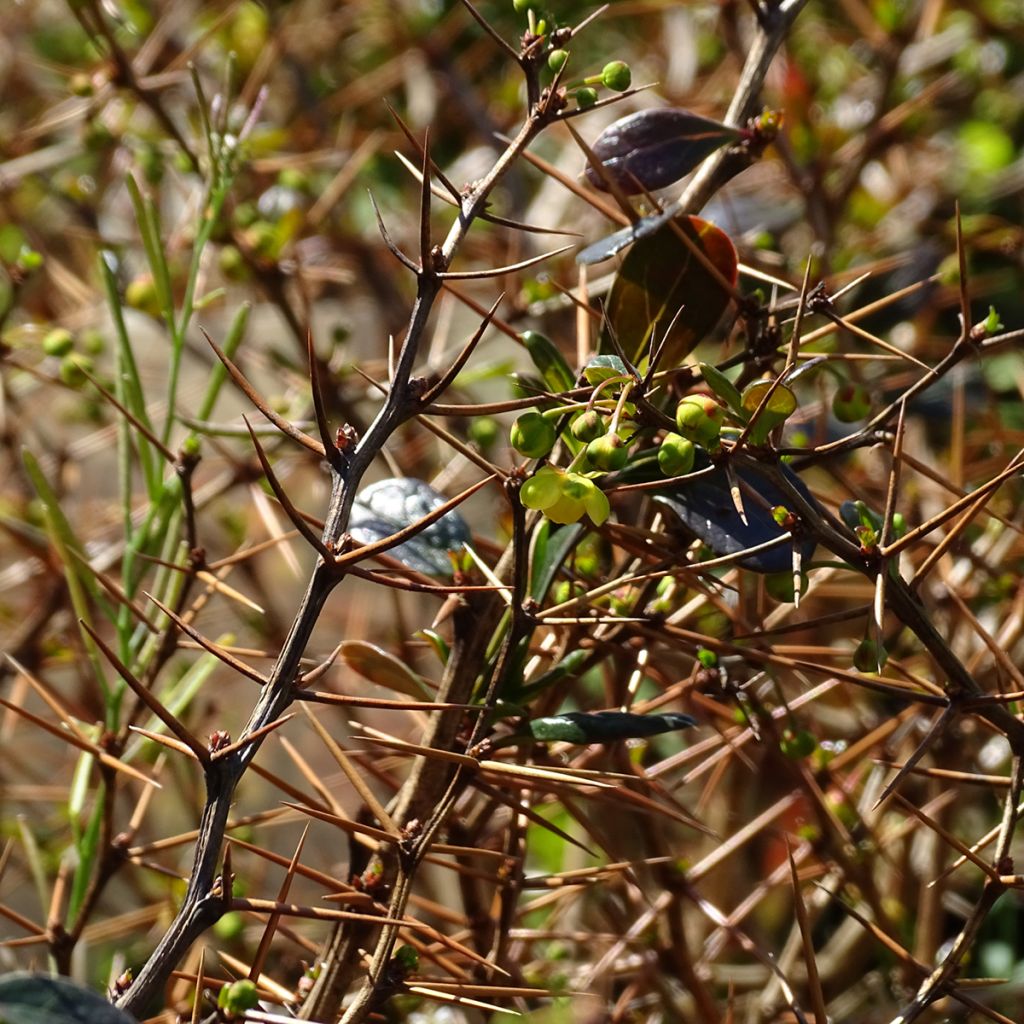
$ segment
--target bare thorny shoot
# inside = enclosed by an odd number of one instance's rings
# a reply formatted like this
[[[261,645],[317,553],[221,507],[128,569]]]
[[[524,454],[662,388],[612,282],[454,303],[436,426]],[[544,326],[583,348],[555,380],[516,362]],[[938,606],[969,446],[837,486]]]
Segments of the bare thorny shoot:
[[[1024,799],[1024,725],[1015,711],[1024,681],[1010,654],[1022,629],[1004,624],[994,637],[949,583],[951,628],[926,605],[929,578],[981,517],[997,527],[990,547],[1020,545],[1021,524],[993,507],[998,489],[1021,473],[1020,453],[974,489],[944,480],[907,450],[907,405],[965,364],[1013,346],[1020,334],[972,317],[963,234],[956,218],[961,333],[941,360],[924,365],[856,325],[901,294],[840,314],[840,289],[811,288],[811,269],[786,302],[745,297],[683,229],[678,236],[722,289],[746,332],[744,349],[713,367],[660,363],[671,327],[639,358],[608,331],[616,375],[587,378],[582,357],[572,380],[524,398],[473,405],[445,400],[489,329],[521,339],[520,332],[460,290],[464,281],[508,278],[547,256],[486,270],[461,270],[456,257],[477,221],[535,230],[498,217],[490,206],[496,188],[525,160],[544,166],[527,148],[546,130],[600,106],[548,59],[593,26],[549,27],[531,11],[522,39],[513,47],[465,0],[465,11],[525,80],[526,117],[483,177],[460,188],[433,162],[431,144],[397,119],[420,190],[416,255],[402,251],[373,204],[386,249],[417,284],[409,320],[389,353],[380,407],[365,429],[333,404],[327,369],[277,270],[238,241],[260,283],[307,351],[315,435],[278,413],[234,361],[249,313],[241,310],[223,345],[208,337],[219,367],[277,431],[328,468],[331,496],[322,522],[297,507],[263,426],[245,418],[259,472],[314,561],[303,596],[268,672],[201,632],[195,620],[212,593],[231,593],[225,574],[254,553],[207,563],[193,478],[217,383],[175,451],[177,375],[194,313],[201,251],[215,231],[264,96],[254,92],[249,119],[232,134],[225,95],[208,103],[196,75],[207,153],[198,155],[121,46],[99,2],[75,4],[76,16],[109,56],[113,84],[138,97],[207,181],[186,295],[176,311],[156,208],[132,180],[128,187],[154,277],[155,303],[173,341],[167,417],[160,429],[150,423],[108,258],[101,265],[120,341],[117,385],[92,384],[118,412],[122,478],[140,470],[152,499],[145,529],[165,540],[153,556],[126,500],[121,584],[80,546],[39,463],[28,455],[25,469],[46,508],[47,540],[64,566],[85,652],[106,692],[106,732],[86,730],[48,684],[12,654],[11,667],[66,728],[3,699],[3,706],[95,758],[103,792],[92,815],[89,870],[62,865],[45,927],[0,906],[66,973],[101,897],[127,863],[144,864],[160,844],[135,844],[156,780],[130,763],[142,738],[201,768],[206,797],[194,835],[194,851],[181,904],[140,971],[114,987],[116,1005],[137,1015],[156,1005],[173,977],[194,984],[193,1021],[205,1014],[206,963],[192,954],[199,939],[229,912],[264,914],[268,921],[251,962],[223,961],[301,1019],[352,1024],[383,1013],[394,995],[410,994],[489,1013],[497,1002],[528,1007],[547,994],[528,969],[529,941],[584,941],[592,923],[571,894],[607,883],[601,943],[571,987],[615,994],[606,1019],[621,1020],[660,999],[666,1013],[712,1022],[734,1019],[734,980],[719,954],[736,946],[758,965],[762,995],[748,1000],[752,1020],[785,1008],[794,1020],[824,1024],[847,979],[849,954],[874,943],[892,956],[903,997],[893,1024],[909,1024],[942,999],[997,1022],[1008,1020],[973,994],[960,969],[998,899],[1024,882],[1014,870],[1012,843]],[[785,533],[738,550],[682,552],[657,504],[637,505],[667,482],[623,475],[578,484],[576,520],[609,496],[634,510],[614,523],[590,510],[595,529],[552,525],[522,489],[547,473],[567,487],[583,459],[564,428],[570,417],[594,411],[648,440],[683,429],[665,399],[695,387],[735,396],[736,430],[707,441],[712,465],[679,472],[677,483],[721,470],[743,523],[766,503]],[[446,624],[441,682],[423,701],[346,696],[321,689],[344,645],[312,664],[306,654],[329,597],[358,580],[438,598]],[[798,365],[824,358],[809,345],[831,334],[868,341],[915,376],[846,436],[786,449],[780,430],[757,430],[799,375]],[[481,472],[478,479],[428,514],[372,544],[354,541],[349,524],[361,484],[413,421]],[[555,716],[570,681],[604,667],[604,707],[652,714],[679,700],[718,731],[647,767],[620,745],[548,746],[526,720]],[[984,875],[981,891],[937,960],[940,907],[922,885],[928,932],[912,949],[864,851],[882,859],[894,832],[940,840]],[[927,759],[962,723],[1004,738],[1011,753],[1006,777],[959,775],[1000,795],[999,826],[971,846],[943,825],[950,801],[933,787],[923,808],[896,792],[910,779],[946,779]],[[290,860],[231,836],[238,785],[256,774],[285,791],[288,808],[350,837],[349,879],[339,880],[302,864],[304,834]],[[153,686],[184,645],[201,648],[260,690],[243,729],[201,740]],[[451,584],[403,568],[388,555],[482,490],[496,497],[510,522],[508,545],[462,559]],[[614,202],[583,193],[634,241],[699,210],[757,155],[739,144],[706,159],[676,202],[631,201],[605,180]],[[790,622],[783,610],[759,617],[738,566],[780,547],[792,548],[795,603],[813,607],[818,583],[841,570],[867,582],[840,610]],[[792,469],[835,466],[843,455],[871,446],[889,453],[884,506],[851,524],[797,481]],[[563,438],[548,464],[498,465],[442,421],[538,409]],[[258,764],[260,746],[295,716],[297,706],[359,797],[362,810],[352,817],[311,769],[303,790]],[[886,702],[888,714],[836,756],[811,763],[798,716],[816,701],[825,707],[846,689]],[[757,28],[725,123],[742,127],[758,114],[765,74],[807,0],[751,4]],[[428,712],[418,743],[364,726],[373,755],[346,749],[311,711],[312,705]],[[749,766],[755,745],[781,797],[745,826],[709,809],[730,766]],[[459,354],[430,379],[419,375],[440,298],[464,300],[482,319]],[[702,884],[747,845],[775,835],[783,852],[730,911]],[[791,888],[793,919],[784,951],[765,950],[749,920],[770,891]],[[585,854],[605,852],[599,865],[528,874],[529,829]],[[273,899],[236,895],[232,858],[243,851],[287,869]],[[816,626],[824,637],[850,621],[866,623],[856,670],[840,667],[833,647],[786,642],[789,633]],[[273,982],[265,968],[273,939],[286,933],[315,963],[300,987]],[[908,530],[896,508],[911,472],[942,495],[942,506]],[[453,874],[464,912],[429,899],[416,887],[437,866]],[[301,875],[329,888],[341,910],[290,902],[288,891]],[[579,292],[578,352],[610,321]],[[125,831],[115,832],[116,795],[128,784],[146,786]],[[316,953],[290,926],[301,917],[331,924],[328,942]],[[859,756],[913,750],[883,787],[882,764],[860,769]],[[679,838],[717,831],[713,848],[698,860],[680,859]],[[600,578],[585,568],[595,537],[617,553]],[[443,241],[431,235],[433,197],[456,209]],[[819,950],[813,928],[838,907],[846,921]],[[387,753],[412,765],[400,782],[374,761]],[[674,790],[697,780],[704,786],[694,814]],[[163,574],[151,598],[137,587],[149,565]],[[825,551],[808,583],[800,550]],[[799,806],[807,823],[797,836],[782,821]],[[729,628],[701,628],[697,612],[722,618]],[[898,804],[907,814],[897,829],[881,811]],[[779,498],[767,503],[750,481],[765,481]],[[906,657],[884,658],[904,630]],[[116,624],[116,642],[106,639],[97,611]],[[568,811],[554,823],[542,813],[555,805]],[[634,954],[648,932],[652,955]],[[428,961],[441,977],[419,976]]]

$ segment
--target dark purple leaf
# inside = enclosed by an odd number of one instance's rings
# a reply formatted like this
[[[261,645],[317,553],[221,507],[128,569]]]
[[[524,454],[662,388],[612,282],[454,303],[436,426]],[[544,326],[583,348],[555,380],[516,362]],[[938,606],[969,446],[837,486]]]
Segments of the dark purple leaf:
[[[659,108],[645,110],[616,121],[602,133],[592,147],[594,155],[600,159],[609,177],[628,195],[660,189],[677,181],[693,170],[711,153],[741,137],[741,132],[721,123],[679,108]],[[598,189],[607,190],[606,183],[593,167],[587,166],[586,173],[589,182]]]

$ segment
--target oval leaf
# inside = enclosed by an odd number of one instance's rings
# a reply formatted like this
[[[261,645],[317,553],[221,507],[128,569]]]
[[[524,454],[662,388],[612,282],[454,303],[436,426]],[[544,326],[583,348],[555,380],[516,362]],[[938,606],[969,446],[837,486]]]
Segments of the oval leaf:
[[[742,135],[737,129],[679,108],[661,108],[641,111],[618,120],[603,131],[592,147],[594,155],[602,162],[606,174],[627,195],[660,189],[677,181],[693,170],[708,156],[724,145],[734,142]],[[588,166],[585,173],[593,187],[608,191],[607,181],[592,167]]]
[[[392,478],[370,485],[359,492],[353,505],[349,530],[354,540],[364,544],[384,539],[424,517],[445,502],[445,498],[423,481],[412,478]],[[458,551],[472,538],[469,529],[459,512],[453,510],[409,540],[389,550],[387,554],[414,570],[434,577],[452,577],[452,565],[448,553]]]
[[[64,978],[19,972],[0,977],[0,1024],[135,1024],[135,1019],[114,1007],[103,997]]]
[[[695,246],[716,269],[724,281],[734,288],[738,275],[738,260],[735,248],[727,235],[717,227],[697,217],[683,217],[667,224],[634,245],[624,259],[614,282],[606,304],[608,326],[602,331],[601,351],[611,351],[610,333],[614,332],[625,354],[635,364],[651,351],[652,338],[656,347],[669,332],[659,363],[660,369],[675,367],[713,329],[730,301],[730,293],[694,255],[691,246]],[[679,236],[684,233],[690,245]]]
[[[341,642],[339,653],[346,665],[358,674],[378,685],[418,700],[430,695],[430,691],[420,676],[398,658],[374,644],[364,641],[350,640]]]
[[[651,736],[696,725],[696,721],[688,715],[675,713],[649,715],[612,711],[591,712],[574,712],[537,719],[529,723],[531,735],[538,741],[559,741],[579,744],[592,743],[606,743]]]
[[[717,466],[710,473],[677,484],[654,496],[654,500],[669,508],[689,531],[703,542],[718,556],[734,554],[775,539],[786,532],[772,517],[771,506],[786,505],[786,498],[772,482],[752,467],[736,467],[736,475],[740,482],[758,494],[762,500],[745,500],[744,506],[747,524],[742,521],[733,503],[725,467]],[[761,573],[783,572],[792,569],[792,542],[783,542],[772,548],[738,559],[736,565]],[[783,469],[791,483],[814,508],[819,506],[801,479],[789,469]],[[813,539],[803,539],[799,548],[806,563],[816,547]]]

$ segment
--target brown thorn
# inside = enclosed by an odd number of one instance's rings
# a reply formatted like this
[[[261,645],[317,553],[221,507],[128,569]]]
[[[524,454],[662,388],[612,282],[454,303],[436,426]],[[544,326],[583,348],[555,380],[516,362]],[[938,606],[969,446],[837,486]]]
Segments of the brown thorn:
[[[143,423],[122,403],[91,374],[82,367],[81,372],[106,400],[112,404],[146,440],[156,448],[169,464],[173,464],[177,461],[174,453],[168,449],[150,429]]]
[[[269,723],[244,736],[238,740],[219,749],[215,752],[212,759],[216,760],[229,756],[262,739],[267,735],[279,728],[295,717],[295,711]]]
[[[177,738],[188,746],[204,766],[209,762],[210,755],[205,745],[172,713],[163,704],[157,697],[134,676],[102,638],[84,619],[79,619],[79,624],[90,636],[123,680],[136,695],[171,731]]]
[[[153,603],[169,618],[173,621],[178,628],[207,651],[215,656],[226,665],[262,686],[266,686],[269,681],[267,677],[229,653],[212,641],[207,638],[161,601],[148,592],[144,592],[146,597]]]
[[[588,164],[601,181],[631,225],[639,222],[640,216],[633,206],[619,184],[612,176],[601,160],[573,127],[567,121],[565,126],[584,155]]]
[[[236,385],[266,418],[285,435],[321,457],[326,457],[326,450],[322,444],[298,429],[272,409],[253,387],[237,366],[219,347],[201,326],[200,331],[225,367]]]
[[[331,435],[325,407],[323,390],[321,384],[319,365],[313,340],[311,327],[307,332],[307,355],[309,368],[311,391],[315,419],[321,440],[324,446],[325,454],[329,461],[336,458],[338,450]]]
[[[274,473],[264,450],[247,417],[243,415],[243,420],[250,434],[254,448],[266,478],[276,497],[295,527],[326,563],[330,564],[334,556],[306,522],[302,515],[292,502]]]
[[[518,64],[521,64],[519,55],[510,45],[489,23],[477,10],[470,0],[461,0],[463,5],[474,19],[486,33],[499,47],[502,51]]]
[[[421,272],[420,268],[407,256],[403,253],[393,241],[387,229],[380,211],[372,192],[368,190],[369,198],[375,214],[379,230],[386,246],[396,259],[408,269],[418,276]]]
[[[444,281],[455,280],[467,280],[484,279],[517,272],[544,261],[572,249],[575,245],[566,245],[559,248],[521,261],[515,264],[501,267],[477,271],[446,272],[438,274],[437,277]]]
[[[436,384],[427,391],[420,400],[421,407],[426,407],[436,398],[440,396],[450,386],[461,371],[484,334],[505,296],[503,291],[492,305],[484,317],[478,328],[459,354],[451,366]]]

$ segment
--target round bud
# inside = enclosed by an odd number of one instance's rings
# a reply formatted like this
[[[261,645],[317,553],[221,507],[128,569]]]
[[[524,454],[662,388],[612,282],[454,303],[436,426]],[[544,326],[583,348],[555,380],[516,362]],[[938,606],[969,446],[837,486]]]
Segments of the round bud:
[[[629,453],[628,444],[616,434],[608,433],[590,442],[587,447],[587,458],[591,465],[596,469],[606,472],[618,471],[625,466]]]
[[[471,420],[468,430],[468,437],[482,449],[488,449],[497,442],[499,435],[499,426],[496,420],[490,417],[482,416]]]
[[[695,448],[693,442],[675,433],[667,433],[659,447],[657,456],[659,467],[664,475],[671,477],[685,475],[692,470],[695,459]]]
[[[676,415],[676,422],[679,434],[692,441],[706,447],[717,443],[725,417],[724,409],[711,396],[699,395],[691,395],[683,398],[677,406]]]
[[[786,757],[796,760],[809,756],[817,748],[817,743],[813,734],[806,730],[795,730],[788,727],[783,730],[780,742],[780,749]]]
[[[147,274],[142,274],[133,279],[127,286],[125,290],[125,303],[129,306],[140,310],[154,317],[159,317],[160,313],[159,299],[155,283],[151,275]]]
[[[861,385],[852,383],[846,383],[839,388],[834,396],[832,404],[832,412],[836,419],[845,423],[854,422],[863,419],[869,414],[871,407],[871,399],[867,389]]]
[[[91,373],[93,369],[93,364],[91,359],[83,354],[75,352],[71,352],[62,357],[59,369],[60,379],[67,385],[74,388],[80,388],[86,381],[85,372]]]
[[[565,64],[569,56],[568,51],[561,49],[556,49],[551,51],[548,57],[548,66],[551,71],[557,73]]]
[[[607,88],[619,92],[629,89],[631,82],[631,71],[629,65],[619,59],[606,64],[601,73],[601,82]]]
[[[43,352],[48,356],[62,357],[69,353],[74,347],[74,337],[70,331],[64,328],[55,328],[47,333],[44,337],[42,343]]]
[[[598,97],[597,91],[589,86],[585,86],[576,90],[575,96],[579,109],[588,109],[596,104]]]
[[[259,1002],[258,992],[255,984],[250,979],[243,979],[224,986],[221,990],[218,997],[218,1007],[226,1012],[229,1018],[243,1015],[246,1010],[256,1007]]]
[[[556,434],[554,426],[539,412],[527,412],[517,418],[510,431],[510,442],[513,448],[522,455],[531,458],[539,458],[548,454],[555,444]]]
[[[573,437],[582,442],[589,443],[604,435],[606,431],[605,421],[601,415],[594,410],[587,410],[580,414],[573,422],[570,428]]]
[[[513,8],[516,12],[521,14],[526,13],[537,6],[537,0],[513,0]]]

